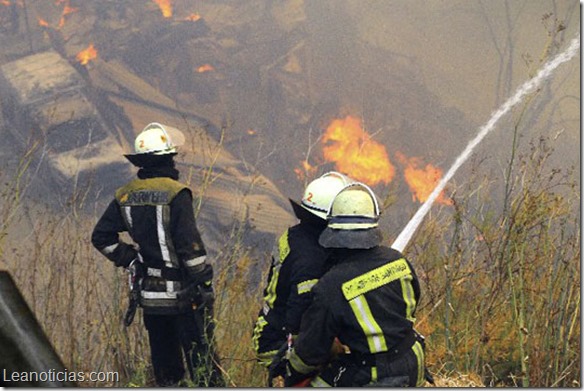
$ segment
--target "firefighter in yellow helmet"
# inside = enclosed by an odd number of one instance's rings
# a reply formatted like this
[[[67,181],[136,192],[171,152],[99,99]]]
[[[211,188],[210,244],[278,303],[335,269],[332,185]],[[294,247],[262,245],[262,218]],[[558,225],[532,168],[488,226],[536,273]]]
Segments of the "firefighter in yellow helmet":
[[[287,369],[286,385],[336,386],[341,387],[380,386],[388,387],[409,386],[420,386],[425,382],[424,348],[423,339],[414,329],[416,307],[420,297],[420,287],[412,264],[398,251],[380,245],[382,237],[378,224],[380,211],[374,193],[365,184],[353,183],[344,188],[334,199],[328,217],[328,225],[318,240],[323,247],[332,250],[331,259],[334,264],[319,280],[313,288],[313,301],[304,314],[300,330],[289,358]],[[336,337],[347,348],[347,352],[331,360],[331,347]]]
[[[206,258],[206,251],[196,224],[193,211],[191,190],[179,181],[179,172],[175,167],[174,157],[177,153],[176,147],[183,141],[182,133],[177,129],[158,123],[151,123],[136,137],[134,153],[125,155],[130,162],[139,168],[136,178],[116,191],[115,196],[95,226],[92,236],[92,244],[117,267],[127,268],[131,272],[132,284],[130,306],[125,319],[126,327],[131,323],[138,304],[143,310],[144,323],[148,332],[152,361],[156,383],[160,386],[177,386],[185,376],[183,353],[186,359],[188,371],[194,383],[199,386],[224,386],[213,345],[213,304],[214,300],[212,284],[213,270]],[[120,232],[127,232],[134,243],[126,243],[118,237]]]
[[[274,377],[284,376],[285,362],[281,360],[289,344],[300,328],[301,316],[312,300],[311,290],[325,270],[330,251],[319,245],[318,240],[319,236],[326,227],[326,218],[329,206],[334,196],[352,180],[345,175],[335,172],[329,172],[307,184],[300,204],[290,199],[295,214],[300,222],[286,230],[276,243],[272,255],[272,260],[264,293],[264,300],[253,331],[253,343],[258,362],[269,370],[270,387]]]

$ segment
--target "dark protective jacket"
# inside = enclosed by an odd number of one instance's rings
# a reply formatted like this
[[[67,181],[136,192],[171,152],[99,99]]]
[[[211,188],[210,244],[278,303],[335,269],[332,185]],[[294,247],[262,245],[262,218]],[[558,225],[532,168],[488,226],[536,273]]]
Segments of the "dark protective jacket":
[[[212,267],[206,263],[206,252],[195,222],[192,204],[192,193],[185,185],[169,177],[159,176],[134,180],[116,191],[115,200],[111,202],[95,227],[92,236],[92,244],[117,266],[127,267],[133,259],[140,259],[145,267],[145,277],[142,284],[140,303],[146,314],[176,314],[184,311],[183,304],[177,298],[177,292],[196,280],[209,285],[212,278]],[[137,247],[120,240],[119,232],[128,232]]]
[[[315,218],[303,220],[298,224],[288,229],[279,239],[274,247],[272,255],[272,262],[269,272],[267,285],[264,291],[264,302],[257,319],[253,333],[253,343],[259,363],[265,366],[269,366],[278,349],[286,342],[288,333],[295,335],[299,332],[301,316],[312,300],[311,290],[326,269],[326,262],[330,251],[318,245],[318,237],[326,225],[326,221]]]
[[[312,385],[362,386],[389,376],[408,375],[407,383],[414,386],[422,384],[424,377],[424,355],[421,343],[414,339],[413,329],[415,312],[420,296],[420,287],[413,266],[396,250],[381,246],[366,250],[335,250],[333,257],[335,264],[319,281],[313,289],[313,302],[304,314],[301,327],[289,363],[290,376],[288,384],[295,384],[304,378],[321,373],[312,380]],[[381,368],[376,363],[388,357],[388,352],[397,347],[403,348],[403,340],[412,341],[404,349],[407,353],[400,356],[403,365],[395,361]],[[335,337],[352,352],[329,366],[325,367],[331,360],[331,347]]]

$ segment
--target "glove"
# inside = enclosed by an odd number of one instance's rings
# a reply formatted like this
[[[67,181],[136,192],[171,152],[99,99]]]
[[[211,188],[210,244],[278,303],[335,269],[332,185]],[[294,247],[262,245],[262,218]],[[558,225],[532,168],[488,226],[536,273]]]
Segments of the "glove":
[[[132,262],[134,260],[138,257],[138,253],[137,249],[133,246],[129,244],[120,242],[117,248],[112,252],[106,255],[110,260],[114,262],[115,266],[118,267],[128,268]]]
[[[274,358],[268,368],[269,375],[272,379],[277,377],[280,376],[285,378],[286,374],[286,370],[287,360],[282,357],[274,357]]]
[[[198,284],[192,284],[177,293],[177,299],[183,302],[192,303],[199,307],[203,306],[210,307],[214,304],[214,293],[211,281],[206,282],[208,283]]]
[[[139,259],[135,258],[135,259],[131,260],[129,264],[125,267],[128,272],[135,278],[139,279],[144,277],[146,273],[145,274],[145,269],[144,265]]]

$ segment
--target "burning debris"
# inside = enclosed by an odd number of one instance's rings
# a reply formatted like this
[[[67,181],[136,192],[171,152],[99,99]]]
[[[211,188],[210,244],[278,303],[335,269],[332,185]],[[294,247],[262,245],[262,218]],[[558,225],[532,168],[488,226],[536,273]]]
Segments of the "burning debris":
[[[173,16],[172,1],[170,0],[153,0],[158,6],[164,18],[170,18]]]
[[[92,42],[87,48],[81,51],[77,54],[76,58],[81,65],[86,65],[90,62],[89,61],[93,60],[97,58],[98,51],[97,50],[94,46]]]
[[[405,183],[400,192],[412,187],[405,174],[415,169],[428,171],[426,181],[437,173],[419,165],[407,170],[393,154],[400,150],[411,157],[415,149],[403,143],[410,131],[402,113],[405,99],[399,76],[393,79],[391,89],[380,88],[377,80],[367,80],[357,77],[346,86],[336,85],[333,95],[324,72],[335,72],[334,47],[323,51],[322,44],[309,30],[323,26],[313,20],[319,6],[308,5],[302,0],[280,3],[254,0],[242,3],[234,1],[212,3],[200,2],[194,10],[193,2],[178,0],[155,0],[122,5],[116,1],[85,2],[72,0],[28,3],[27,11],[30,21],[30,34],[33,52],[51,47],[79,71],[93,89],[96,102],[120,144],[126,145],[133,136],[131,129],[144,125],[135,119],[144,117],[144,109],[130,108],[129,101],[166,114],[201,119],[200,123],[217,140],[222,136],[226,146],[250,167],[257,162],[270,161],[261,167],[262,173],[279,185],[279,190],[293,198],[301,181],[313,179],[322,170],[332,168],[346,173],[370,185],[385,188],[390,184]],[[356,87],[368,90],[362,104],[366,108],[385,101],[393,109],[336,118],[334,113],[350,113]],[[323,128],[321,139],[311,155],[303,156],[309,129]],[[26,33],[23,7],[18,6],[21,33]],[[383,61],[374,64],[360,63],[364,75]],[[411,189],[413,200],[420,202],[424,199],[423,192]],[[347,45],[355,50],[351,58],[363,57],[359,46]],[[431,156],[425,156],[426,160],[442,158],[439,147]],[[215,124],[227,124],[227,131],[222,135]],[[402,203],[411,204],[410,197],[399,197]],[[330,64],[323,69],[314,62],[316,57],[319,64]],[[295,171],[300,181],[290,180]],[[8,9],[0,9],[4,18]],[[340,37],[350,43],[352,37]],[[347,63],[353,75],[355,67]],[[371,134],[370,129],[383,129]],[[334,7],[330,12],[340,12]]]

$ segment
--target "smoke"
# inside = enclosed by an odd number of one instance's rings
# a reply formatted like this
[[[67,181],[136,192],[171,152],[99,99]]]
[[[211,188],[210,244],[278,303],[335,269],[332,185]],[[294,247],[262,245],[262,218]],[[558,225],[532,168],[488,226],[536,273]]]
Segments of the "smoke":
[[[580,34],[571,41],[569,46],[566,50],[544,65],[537,75],[523,84],[491,117],[487,123],[481,127],[476,137],[472,139],[462,153],[457,157],[455,162],[430,195],[428,199],[419,209],[396,239],[392,245],[396,250],[401,251],[405,248],[416,230],[421,223],[433,204],[448,182],[462,165],[469,157],[474,150],[487,134],[493,130],[500,119],[519,103],[553,73],[558,66],[570,60],[577,54],[580,47]]]

